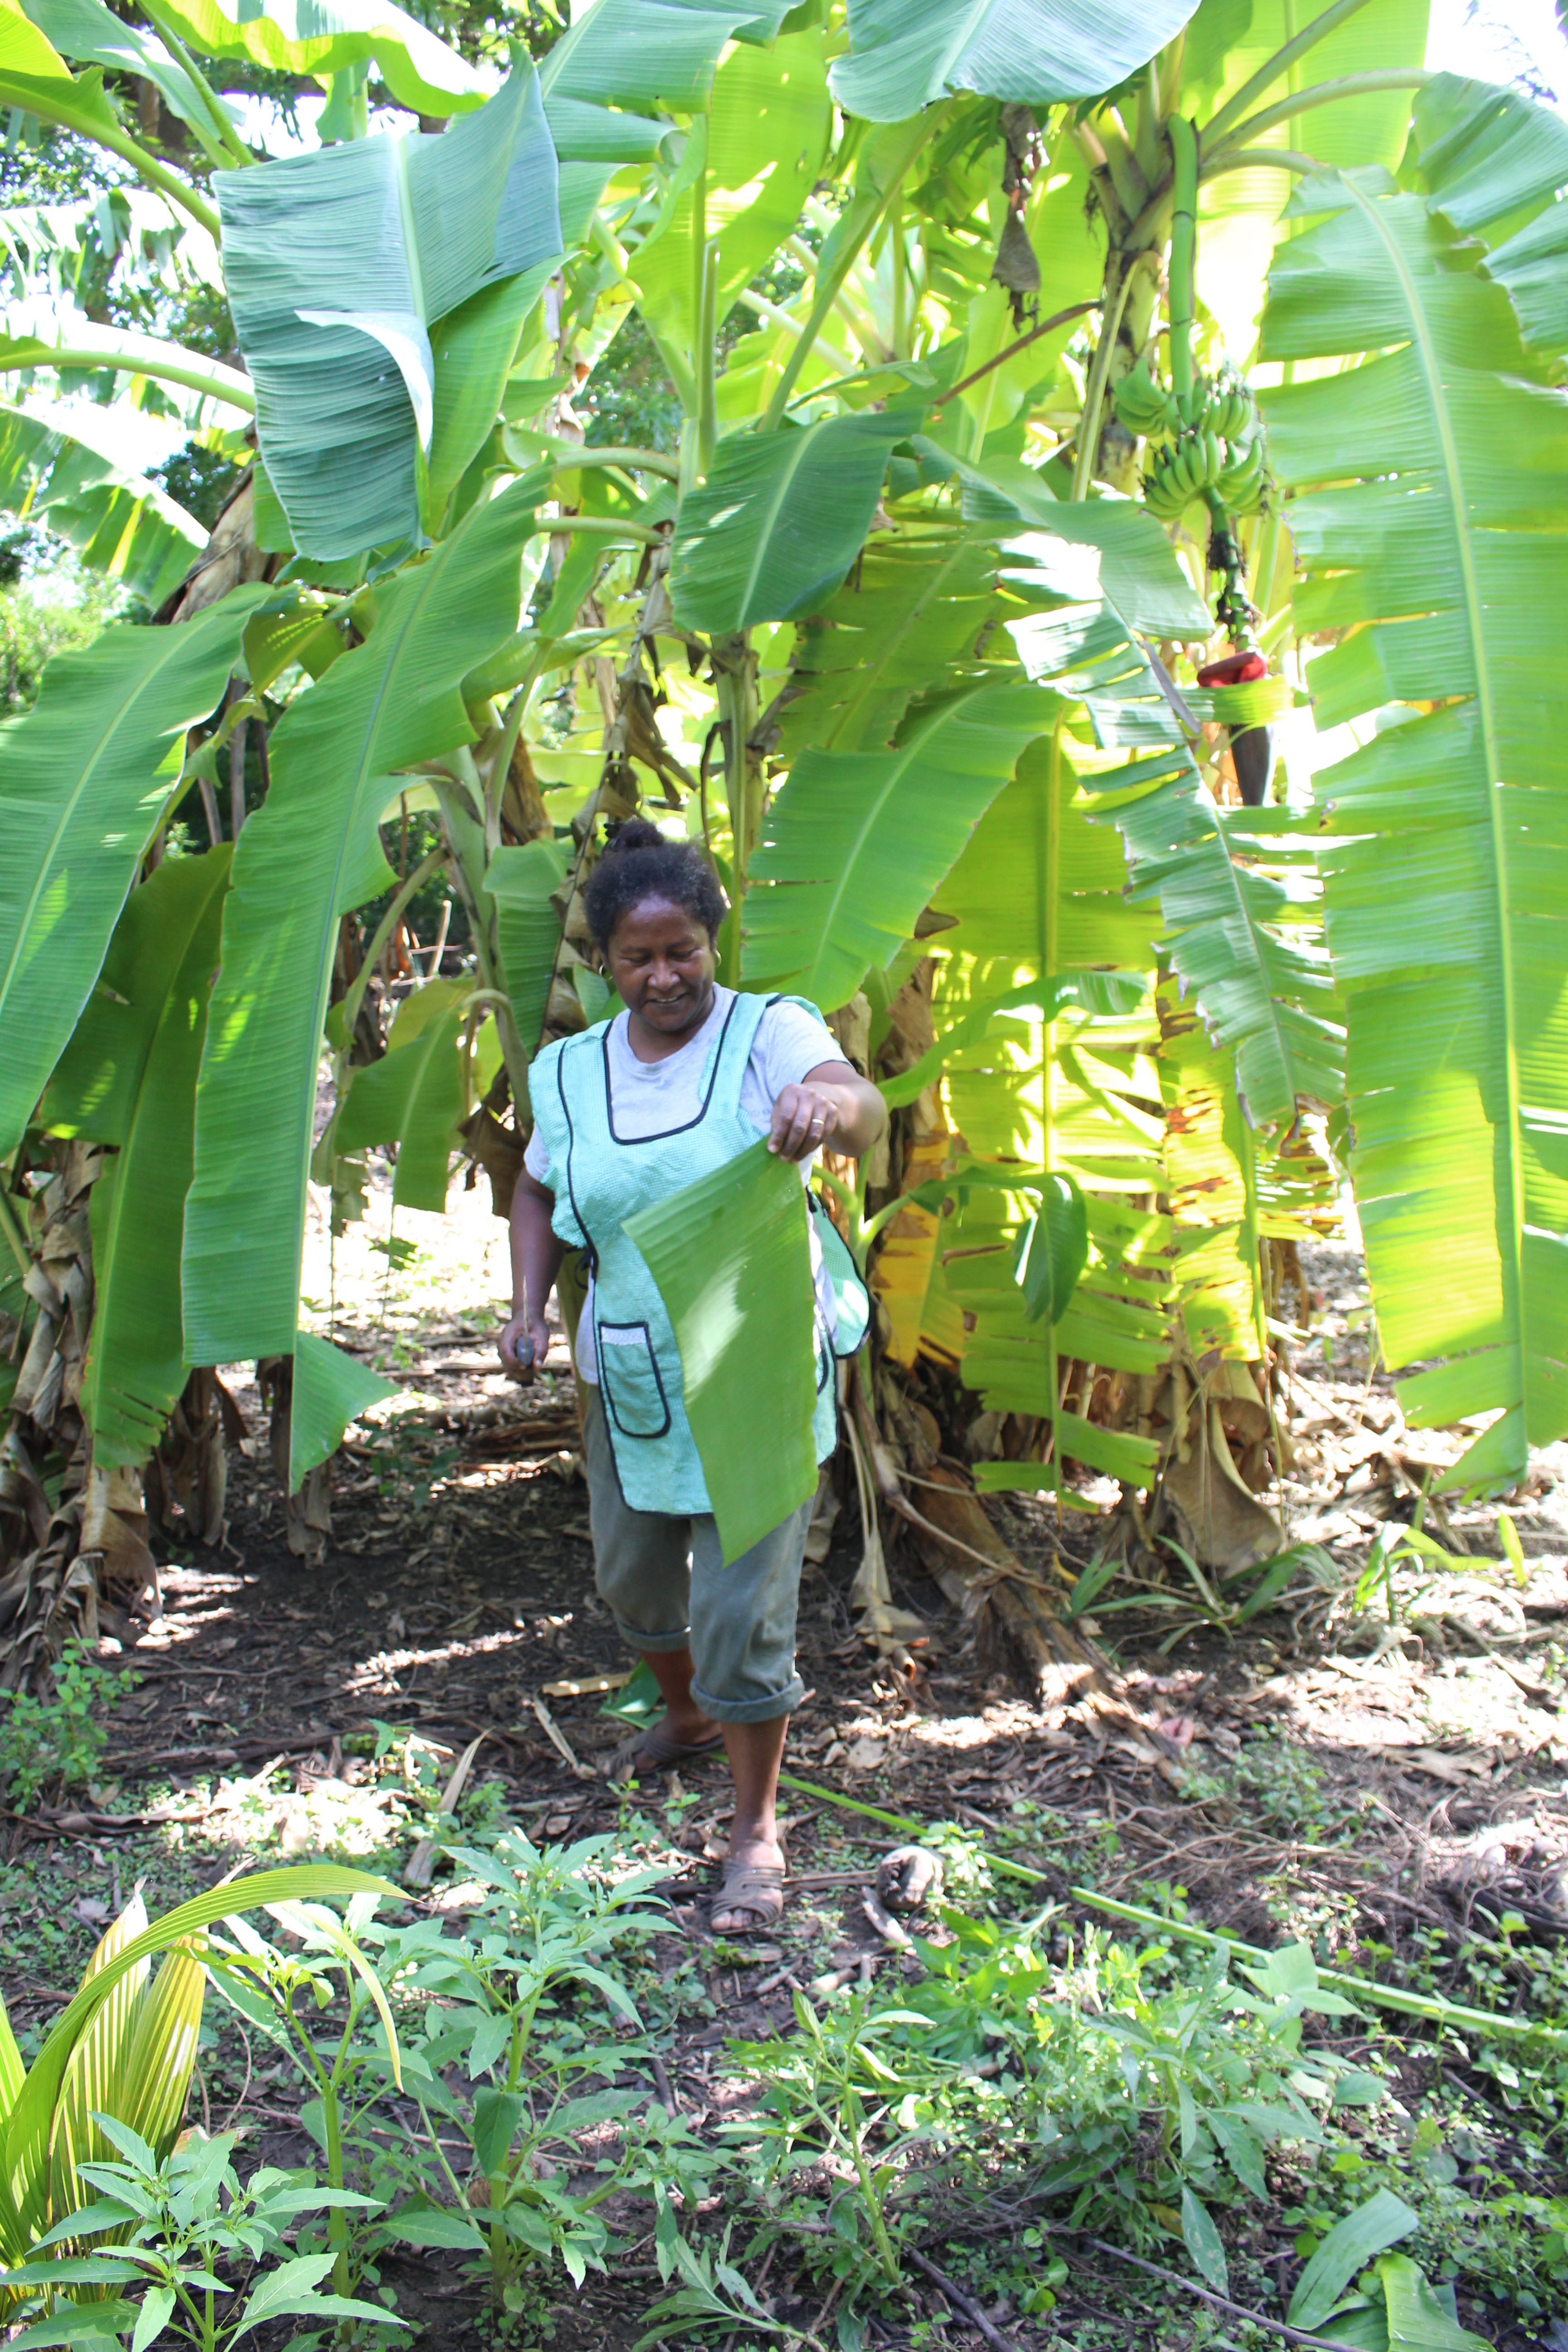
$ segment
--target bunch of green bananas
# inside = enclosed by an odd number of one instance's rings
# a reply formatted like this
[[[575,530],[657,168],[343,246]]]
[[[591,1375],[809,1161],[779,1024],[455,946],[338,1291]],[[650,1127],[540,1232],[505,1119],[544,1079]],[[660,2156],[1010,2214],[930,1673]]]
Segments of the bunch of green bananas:
[[[1262,505],[1268,481],[1266,448],[1260,433],[1249,442],[1230,446],[1226,463],[1214,485],[1226,510],[1238,516],[1254,512]]]
[[[1233,445],[1252,439],[1257,428],[1256,406],[1249,388],[1242,378],[1227,369],[1220,377],[1205,384],[1203,402],[1199,413],[1202,425]]]
[[[1193,427],[1180,433],[1172,446],[1156,456],[1142,485],[1146,505],[1163,520],[1179,518],[1194,497],[1221,483],[1226,461],[1219,438],[1211,429]]]
[[[1135,436],[1168,435],[1179,430],[1181,419],[1173,395],[1153,382],[1145,362],[1141,359],[1117,386],[1114,398],[1117,416],[1127,431]]]

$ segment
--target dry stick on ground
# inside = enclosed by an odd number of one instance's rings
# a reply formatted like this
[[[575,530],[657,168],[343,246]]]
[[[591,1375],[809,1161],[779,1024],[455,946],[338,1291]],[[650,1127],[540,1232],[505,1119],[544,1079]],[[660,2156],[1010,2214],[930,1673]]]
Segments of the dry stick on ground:
[[[1009,2352],[1006,2341],[971,2297],[925,2255],[910,2245],[902,2250],[903,2257],[911,2263],[936,2285],[967,2321],[980,2331],[987,2344],[1000,2348],[1000,2352]]]
[[[1095,2237],[1088,2241],[1096,2251],[1131,2265],[1163,2282],[1178,2286],[1215,2308],[1243,2318],[1294,2345],[1322,2347],[1322,2352],[1344,2352],[1344,2347],[1321,2336],[1299,2330],[1205,2288],[1181,2274],[1140,2258]]]

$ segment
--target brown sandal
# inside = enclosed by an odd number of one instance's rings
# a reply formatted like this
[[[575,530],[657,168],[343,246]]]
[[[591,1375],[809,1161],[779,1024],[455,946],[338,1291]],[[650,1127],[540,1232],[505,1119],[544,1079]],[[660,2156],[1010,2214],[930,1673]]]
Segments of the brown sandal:
[[[784,1866],[730,1860],[725,1862],[721,1889],[712,1900],[710,1915],[738,1909],[755,1915],[747,1926],[728,1927],[713,1931],[726,1937],[759,1934],[777,1925],[784,1907]]]
[[[616,1749],[605,1774],[611,1783],[647,1777],[687,1764],[697,1763],[719,1752],[722,1747],[722,1733],[716,1733],[700,1742],[686,1743],[674,1739],[654,1725],[632,1736]]]

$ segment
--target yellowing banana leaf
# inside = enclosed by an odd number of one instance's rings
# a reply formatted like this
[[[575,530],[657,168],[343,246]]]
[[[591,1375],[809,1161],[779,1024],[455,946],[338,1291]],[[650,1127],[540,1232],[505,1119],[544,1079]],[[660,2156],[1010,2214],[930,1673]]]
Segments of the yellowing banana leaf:
[[[101,986],[90,1001],[43,1097],[39,1119],[51,1129],[118,1146],[92,1190],[90,1207],[95,1298],[82,1403],[98,1463],[136,1468],[148,1459],[187,1376],[179,1299],[169,1276],[178,1257],[193,1165],[195,1096],[231,854],[226,844],[204,856],[166,859],[128,901],[105,960]]]
[[[885,752],[804,751],[767,813],[742,916],[742,972],[751,983],[791,987],[830,1011],[853,996],[870,965],[889,962],[940,882],[954,865],[988,805],[1011,778],[1022,751],[1051,723],[1053,699],[1016,679],[970,685],[910,717],[898,748]]]
[[[330,559],[418,535],[422,460],[430,460],[441,508],[482,436],[459,394],[465,373],[500,393],[517,342],[500,357],[510,309],[502,298],[500,340],[486,305],[479,341],[459,332],[448,355],[440,449],[434,448],[437,392],[430,329],[499,281],[527,276],[537,290],[561,249],[554,155],[533,66],[521,54],[500,93],[438,137],[415,132],[359,140],[214,176],[224,224],[224,274],[237,330],[256,387],[258,438],[268,478],[301,554]]]
[[[110,627],[84,650],[58,656],[49,664],[34,709],[0,728],[0,831],[6,847],[0,860],[0,1018],[7,1040],[0,1063],[0,1159],[14,1150],[91,989],[140,859],[180,777],[186,730],[213,712],[222,695],[247,620],[269,592],[260,585],[240,589],[179,628]]]
[[[1113,12],[1091,14],[1058,0],[849,0],[850,53],[836,62],[831,81],[844,110],[879,121],[900,121],[951,90],[1045,105],[1111,89],[1140,68],[1177,33],[1191,12],[1180,0],[1138,0]]]
[[[225,1362],[242,1355],[293,1350],[314,1088],[338,917],[389,886],[376,826],[396,772],[473,740],[459,681],[517,628],[522,543],[532,525],[537,482],[525,478],[470,513],[426,559],[377,589],[377,614],[367,641],[341,658],[285,715],[270,736],[271,790],[240,835],[224,926],[222,965],[209,1015],[197,1099],[195,1173],[186,1209],[184,1288],[187,1348],[193,1361]]]
[[[867,536],[882,487],[889,452],[919,421],[911,413],[865,411],[774,432],[731,435],[721,442],[707,477],[681,500],[671,560],[670,593],[676,619],[683,625],[719,633],[791,617],[820,605],[844,578]]]
[[[1349,178],[1317,184],[1314,221],[1281,248],[1271,277],[1264,349],[1281,359],[1364,353],[1361,365],[1267,394],[1272,463],[1296,490],[1290,522],[1317,628],[1352,631],[1309,670],[1321,726],[1382,710],[1381,732],[1315,782],[1331,841],[1322,851],[1330,943],[1348,1007],[1352,1165],[1383,1349],[1391,1366],[1448,1360],[1440,1392],[1446,1412],[1502,1406],[1503,1413],[1440,1483],[1447,1487],[1521,1474],[1528,1448],[1568,1433],[1568,1177],[1559,1139],[1568,1112],[1568,982],[1560,939],[1568,880],[1568,802],[1553,715],[1563,694],[1556,622],[1568,584],[1568,415],[1559,393],[1534,383],[1502,290],[1479,274],[1479,255],[1412,190],[1373,195]]]
[[[683,1398],[727,1564],[739,1557],[811,1497],[818,1474],[811,1424],[816,1398],[813,1294],[805,1204],[798,1170],[760,1142],[722,1167],[628,1220],[624,1229],[646,1259],[673,1325],[681,1360]]]

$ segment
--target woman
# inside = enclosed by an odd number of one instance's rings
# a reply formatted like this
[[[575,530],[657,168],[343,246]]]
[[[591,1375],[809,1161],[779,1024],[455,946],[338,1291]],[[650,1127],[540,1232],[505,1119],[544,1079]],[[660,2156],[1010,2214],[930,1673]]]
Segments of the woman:
[[[817,1010],[797,999],[739,995],[716,982],[716,935],[726,904],[703,854],[637,819],[620,827],[584,890],[586,918],[626,1013],[545,1050],[530,1072],[535,1127],[512,1200],[513,1313],[499,1341],[509,1369],[546,1353],[545,1305],[567,1245],[587,1246],[592,1280],[576,1339],[597,1589],[657,1679],[667,1712],[616,1754],[611,1776],[644,1775],[725,1749],[736,1793],[731,1832],[711,1927],[733,1935],[769,1927],[782,1915],[784,1866],[774,1812],[788,1717],[804,1694],[793,1658],[798,1591],[810,1502],[726,1567],[680,1400],[679,1359],[647,1270],[619,1228],[636,1211],[680,1189],[766,1134],[770,1150],[802,1164],[803,1178],[822,1145],[858,1157],[881,1134],[887,1113],[880,1095],[843,1059]],[[834,1444],[831,1381],[816,1419],[820,1459]]]

